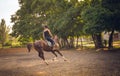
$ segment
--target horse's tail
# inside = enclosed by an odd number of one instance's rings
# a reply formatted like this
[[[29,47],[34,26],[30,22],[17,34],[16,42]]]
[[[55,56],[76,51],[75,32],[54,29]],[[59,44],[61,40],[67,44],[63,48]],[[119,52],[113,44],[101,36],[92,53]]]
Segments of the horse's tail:
[[[29,52],[30,52],[33,45],[34,44],[31,43],[27,44],[28,53]]]

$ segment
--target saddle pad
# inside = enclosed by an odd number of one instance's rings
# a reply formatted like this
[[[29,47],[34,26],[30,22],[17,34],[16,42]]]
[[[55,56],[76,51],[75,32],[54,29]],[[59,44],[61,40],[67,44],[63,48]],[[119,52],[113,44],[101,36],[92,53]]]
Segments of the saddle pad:
[[[51,42],[46,40],[46,41],[49,47],[50,46],[51,47],[52,46]]]

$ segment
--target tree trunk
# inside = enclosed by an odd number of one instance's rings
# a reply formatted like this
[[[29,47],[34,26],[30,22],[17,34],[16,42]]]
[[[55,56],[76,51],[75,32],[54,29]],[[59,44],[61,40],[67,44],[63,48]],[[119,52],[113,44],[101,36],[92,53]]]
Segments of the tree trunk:
[[[74,37],[70,37],[70,45],[69,43],[71,49],[72,48],[74,47]]]
[[[111,32],[111,35],[110,33],[108,44],[109,42],[108,48],[113,48],[113,40],[114,28]]]
[[[93,34],[92,36],[95,46],[96,49],[101,48],[103,48],[102,40],[101,35],[102,34]]]
[[[5,43],[5,41],[6,40],[2,39],[1,46],[1,48],[3,48]]]
[[[80,37],[81,47],[82,50],[83,48],[83,44],[82,37]]]
[[[78,46],[78,42],[79,36],[77,36],[76,45],[76,49]]]
[[[67,38],[62,38],[63,47],[68,48],[70,47],[69,43]]]

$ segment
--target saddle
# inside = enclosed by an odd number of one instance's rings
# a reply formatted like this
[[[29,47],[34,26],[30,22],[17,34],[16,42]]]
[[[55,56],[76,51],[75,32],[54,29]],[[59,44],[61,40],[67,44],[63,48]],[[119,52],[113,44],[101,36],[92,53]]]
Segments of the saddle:
[[[46,44],[50,47],[54,47],[53,48],[53,50],[59,50],[59,44],[57,43],[54,44],[54,46],[51,45],[53,44],[49,41],[45,40]]]
[[[45,40],[45,42],[46,42],[48,46],[52,47],[52,43],[49,41]]]

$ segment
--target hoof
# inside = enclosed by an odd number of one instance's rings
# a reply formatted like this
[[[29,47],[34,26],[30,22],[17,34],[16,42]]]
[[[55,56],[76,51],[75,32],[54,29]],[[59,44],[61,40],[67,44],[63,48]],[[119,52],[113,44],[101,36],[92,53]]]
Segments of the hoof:
[[[67,61],[67,59],[63,56],[64,61]]]
[[[67,59],[63,60],[66,61],[67,61]]]
[[[56,57],[51,60],[55,61],[57,60],[57,59]]]
[[[47,61],[45,61],[46,65],[49,65]]]
[[[47,62],[46,65],[49,65]]]
[[[59,61],[56,59],[51,59],[54,61]]]

